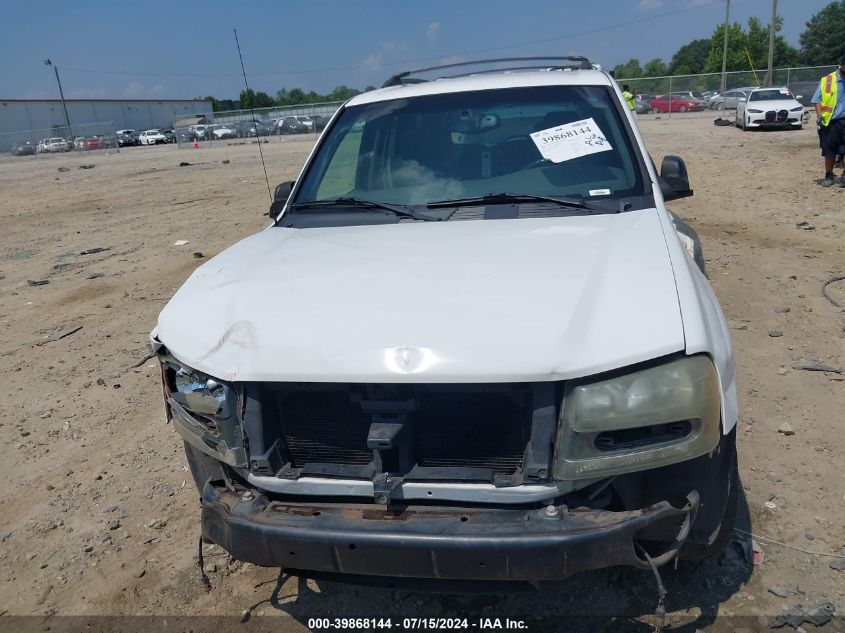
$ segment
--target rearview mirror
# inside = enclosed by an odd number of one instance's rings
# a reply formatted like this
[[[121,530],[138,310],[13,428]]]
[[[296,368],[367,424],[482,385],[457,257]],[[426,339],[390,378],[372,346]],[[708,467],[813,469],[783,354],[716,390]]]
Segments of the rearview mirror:
[[[264,214],[274,218],[283,210],[283,209],[295,184],[295,181],[286,181],[279,184],[275,189],[272,203],[268,211]]]
[[[687,170],[683,159],[677,156],[670,156],[663,157],[658,183],[662,194],[665,201],[668,201],[693,196],[693,192],[690,188]]]

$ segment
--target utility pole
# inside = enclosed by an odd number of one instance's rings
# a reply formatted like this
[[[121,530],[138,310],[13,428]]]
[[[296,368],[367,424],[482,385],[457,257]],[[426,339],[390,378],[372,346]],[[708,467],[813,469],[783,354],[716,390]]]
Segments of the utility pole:
[[[72,140],[73,135],[66,104],[58,72],[58,68],[52,62],[49,58],[43,61],[45,65],[53,67],[58,85],[61,100],[69,135]]]
[[[726,88],[726,64],[728,48],[728,34],[729,24],[730,4],[730,0],[726,0],[726,10],[724,26],[723,56],[722,65],[721,91],[724,95]]]
[[[764,85],[767,87],[771,87],[773,82],[773,70],[774,48],[776,27],[777,11],[777,0],[772,0],[772,13],[769,31],[768,65],[767,73]]]

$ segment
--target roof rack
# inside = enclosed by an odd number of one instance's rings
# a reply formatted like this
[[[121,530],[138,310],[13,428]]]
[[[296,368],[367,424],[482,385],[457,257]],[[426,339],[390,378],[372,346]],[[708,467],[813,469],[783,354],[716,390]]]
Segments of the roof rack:
[[[562,64],[535,64],[523,66],[497,69],[454,75],[450,77],[464,76],[468,74],[476,74],[507,71],[512,70],[526,70],[535,69],[556,70],[573,69],[588,70],[594,68],[589,59],[583,56],[542,56],[540,57],[523,57],[490,59],[448,64],[401,72],[390,77],[383,83],[382,87],[397,86],[425,82],[425,79],[411,77],[411,75],[437,70],[476,65],[501,63],[546,61],[569,62]]]

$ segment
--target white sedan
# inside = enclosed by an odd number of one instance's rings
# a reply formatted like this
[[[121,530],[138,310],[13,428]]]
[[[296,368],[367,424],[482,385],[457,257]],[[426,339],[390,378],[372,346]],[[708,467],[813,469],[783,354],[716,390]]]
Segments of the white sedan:
[[[740,98],[737,105],[736,118],[736,127],[746,130],[750,128],[773,127],[799,129],[803,126],[804,107],[795,98],[787,88],[758,88],[751,91],[746,98]]]
[[[145,145],[164,144],[168,142],[167,136],[157,129],[151,129],[142,132],[139,136],[139,141],[141,145]]]

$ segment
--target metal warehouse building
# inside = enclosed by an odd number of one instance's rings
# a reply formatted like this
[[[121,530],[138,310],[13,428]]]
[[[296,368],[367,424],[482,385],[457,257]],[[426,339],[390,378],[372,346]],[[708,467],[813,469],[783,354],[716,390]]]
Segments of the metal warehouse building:
[[[142,130],[152,128],[170,128],[175,117],[212,114],[211,101],[201,100],[163,100],[147,99],[143,100],[101,99],[65,99],[71,131],[75,125],[82,129],[97,124],[103,128],[113,123],[113,129],[129,129]],[[36,142],[41,138],[55,136],[69,136],[62,100],[22,99],[0,99],[0,149],[7,149],[13,142],[26,141]]]

